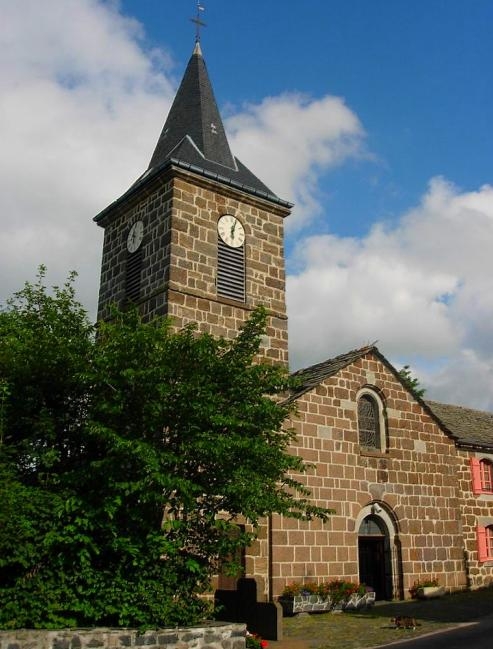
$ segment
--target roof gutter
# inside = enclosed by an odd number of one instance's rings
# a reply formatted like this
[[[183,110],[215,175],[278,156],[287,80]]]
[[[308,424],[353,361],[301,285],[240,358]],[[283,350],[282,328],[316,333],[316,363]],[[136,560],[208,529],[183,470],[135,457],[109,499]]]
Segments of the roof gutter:
[[[256,189],[233,179],[214,172],[209,171],[195,164],[189,163],[177,158],[170,158],[157,167],[148,170],[121,196],[94,217],[93,220],[97,223],[103,220],[105,216],[122,202],[127,199],[160,174],[170,168],[175,167],[192,172],[219,183],[230,186],[285,208],[291,209],[294,204],[280,198],[273,194]]]

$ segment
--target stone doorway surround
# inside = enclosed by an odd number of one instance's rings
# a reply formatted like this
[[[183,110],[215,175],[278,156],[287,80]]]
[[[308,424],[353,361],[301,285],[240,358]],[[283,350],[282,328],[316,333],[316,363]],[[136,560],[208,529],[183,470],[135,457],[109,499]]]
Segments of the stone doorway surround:
[[[403,582],[401,548],[398,520],[392,509],[384,501],[374,500],[362,508],[355,521],[355,529],[358,535],[358,547],[366,545],[367,552],[374,548],[375,557],[379,556],[381,575],[381,584],[377,585],[378,591],[377,599],[403,599]],[[378,535],[365,536],[360,534],[363,523],[368,517],[376,523],[381,531]],[[359,564],[358,568],[361,576],[361,568]],[[360,555],[358,551],[358,563],[360,560]]]

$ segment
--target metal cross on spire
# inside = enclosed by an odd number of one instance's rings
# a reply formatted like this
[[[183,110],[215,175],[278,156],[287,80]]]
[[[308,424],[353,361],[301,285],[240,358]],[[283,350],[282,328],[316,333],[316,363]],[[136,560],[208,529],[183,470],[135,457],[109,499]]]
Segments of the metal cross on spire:
[[[199,0],[197,2],[197,13],[195,18],[189,19],[196,25],[196,29],[195,42],[198,43],[200,42],[200,28],[207,26],[204,22],[200,20],[200,12],[206,11],[203,5],[202,6]]]

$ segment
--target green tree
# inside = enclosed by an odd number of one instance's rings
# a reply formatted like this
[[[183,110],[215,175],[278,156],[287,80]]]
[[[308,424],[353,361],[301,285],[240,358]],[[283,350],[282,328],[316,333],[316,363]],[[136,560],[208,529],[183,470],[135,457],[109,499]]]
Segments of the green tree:
[[[0,624],[6,627],[103,624],[153,626],[193,623],[206,614],[202,595],[221,560],[233,554],[237,546],[251,543],[262,517],[274,512],[297,517],[327,517],[328,511],[311,505],[308,492],[298,477],[307,469],[300,458],[288,453],[293,433],[282,428],[292,406],[278,397],[291,387],[285,369],[258,361],[257,354],[267,315],[262,309],[255,311],[232,342],[198,333],[192,325],[175,334],[165,319],[143,323],[136,311],[114,312],[112,321],[99,323],[97,337],[82,308],[74,299],[73,279],[50,295],[44,286],[43,270],[36,285],[27,285],[0,315],[0,420],[1,426],[0,467],[2,482],[0,500]],[[238,516],[252,525],[252,534],[234,534]]]
[[[419,379],[413,376],[409,365],[405,365],[399,372],[401,379],[406,387],[410,389],[414,394],[423,399],[426,389],[421,386]]]
[[[0,598],[0,623],[6,626],[35,626],[43,620],[56,625],[58,618],[58,601],[63,595],[63,577],[55,584],[59,546],[53,541],[64,533],[60,513],[73,494],[73,475],[85,463],[84,436],[84,419],[86,415],[88,389],[85,380],[94,344],[93,330],[82,307],[75,300],[72,274],[64,287],[55,287],[50,294],[44,285],[45,269],[41,268],[36,285],[28,284],[14,296],[0,313]],[[66,618],[62,613],[60,623]]]

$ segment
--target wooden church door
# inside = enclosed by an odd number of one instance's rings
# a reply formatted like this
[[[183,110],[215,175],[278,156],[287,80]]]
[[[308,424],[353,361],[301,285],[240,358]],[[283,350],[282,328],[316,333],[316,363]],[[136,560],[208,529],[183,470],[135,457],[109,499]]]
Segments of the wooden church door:
[[[359,577],[360,582],[374,589],[377,600],[392,599],[392,576],[389,535],[385,525],[378,517],[372,515],[365,518],[360,527],[358,539]]]

